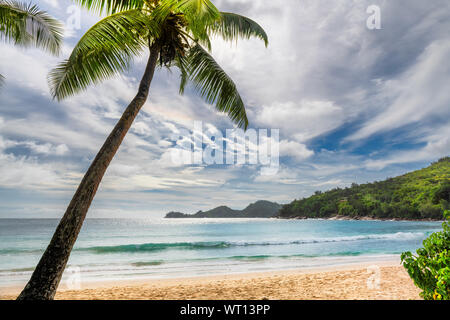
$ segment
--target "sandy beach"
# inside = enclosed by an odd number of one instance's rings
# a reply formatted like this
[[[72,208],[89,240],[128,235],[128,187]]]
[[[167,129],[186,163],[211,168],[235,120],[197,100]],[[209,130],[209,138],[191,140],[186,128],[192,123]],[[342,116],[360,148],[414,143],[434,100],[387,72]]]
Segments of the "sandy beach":
[[[158,300],[183,299],[187,300],[218,299],[236,300],[241,299],[259,300],[263,299],[276,300],[309,300],[314,299],[349,300],[369,299],[384,300],[399,300],[420,299],[419,289],[415,287],[404,268],[396,261],[388,262],[384,261],[375,263],[323,268],[312,270],[296,270],[241,274],[188,278],[140,280],[108,282],[100,282],[82,283],[80,290],[67,290],[62,283],[55,299],[84,300],[112,300],[133,299]],[[0,288],[0,299],[14,299],[22,288]],[[376,279],[379,279],[378,285]]]

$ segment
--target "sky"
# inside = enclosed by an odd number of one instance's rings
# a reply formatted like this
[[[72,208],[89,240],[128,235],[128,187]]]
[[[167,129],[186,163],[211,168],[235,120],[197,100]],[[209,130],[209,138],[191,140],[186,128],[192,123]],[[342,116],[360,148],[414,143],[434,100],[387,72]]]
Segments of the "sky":
[[[258,38],[230,43],[214,37],[212,54],[236,84],[245,103],[251,129],[279,130],[279,167],[275,175],[263,175],[259,164],[184,164],[171,161],[172,152],[177,143],[174,135],[193,130],[195,122],[201,121],[205,130],[223,133],[235,126],[228,118],[198,97],[192,86],[182,96],[178,94],[179,74],[177,70],[158,69],[152,84],[149,97],[105,175],[87,217],[159,217],[170,211],[192,213],[224,204],[238,210],[257,200],[263,199],[285,203],[325,190],[384,179],[425,167],[433,161],[450,154],[450,3],[446,0],[423,1],[419,0],[334,0],[218,0],[213,3],[222,11],[238,13],[257,21],[267,32],[269,39],[268,49]],[[52,99],[46,80],[48,72],[68,56],[82,35],[101,18],[84,10],[80,14],[80,28],[72,28],[75,8],[70,0],[36,0],[37,5],[67,25],[62,53],[58,58],[34,49],[19,48],[0,42],[0,73],[6,77],[6,83],[0,91],[0,218],[57,218],[62,216],[83,175],[121,114],[134,96],[147,59],[147,53],[137,56],[130,70],[61,102]],[[369,28],[367,22],[373,15],[367,8],[374,5],[379,8],[379,28]]]

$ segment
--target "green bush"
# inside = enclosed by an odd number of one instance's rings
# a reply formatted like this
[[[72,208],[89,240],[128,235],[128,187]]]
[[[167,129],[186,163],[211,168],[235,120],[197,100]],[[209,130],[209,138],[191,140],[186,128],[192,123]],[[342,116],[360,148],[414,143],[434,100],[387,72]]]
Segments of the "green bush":
[[[356,215],[356,211],[353,206],[348,203],[347,201],[343,201],[338,204],[338,214],[344,216],[352,216]]]
[[[419,210],[421,217],[428,217],[432,218],[441,217],[442,213],[441,212],[441,205],[434,205],[429,203],[425,203],[425,204],[419,207]]]
[[[431,234],[428,238],[423,241],[423,248],[417,249],[417,255],[413,255],[410,251],[402,253],[401,258],[403,265],[414,282],[416,286],[424,291],[420,294],[425,300],[450,300],[450,215],[450,211],[445,211],[445,218],[448,220],[443,223],[443,231],[438,232]]]
[[[446,182],[440,185],[440,186],[435,192],[433,196],[433,203],[436,204],[437,204],[442,200],[450,201],[450,182]]]

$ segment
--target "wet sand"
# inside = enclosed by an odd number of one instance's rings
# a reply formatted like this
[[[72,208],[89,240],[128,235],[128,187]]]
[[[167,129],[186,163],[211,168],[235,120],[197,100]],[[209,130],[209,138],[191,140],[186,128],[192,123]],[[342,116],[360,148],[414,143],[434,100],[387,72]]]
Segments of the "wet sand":
[[[311,270],[296,270],[211,276],[187,278],[136,280],[122,280],[118,281],[82,283],[80,289],[69,291],[62,282],[56,295],[56,299],[85,300],[115,300],[130,299],[159,300],[193,300],[197,299],[256,300],[266,299],[273,300],[304,300],[319,299],[342,300],[377,299],[398,300],[421,299],[419,295],[420,290],[416,288],[404,268],[400,266],[398,261],[392,262],[381,261],[368,264],[357,264],[335,267],[322,268]],[[0,288],[0,299],[15,299],[21,288]]]

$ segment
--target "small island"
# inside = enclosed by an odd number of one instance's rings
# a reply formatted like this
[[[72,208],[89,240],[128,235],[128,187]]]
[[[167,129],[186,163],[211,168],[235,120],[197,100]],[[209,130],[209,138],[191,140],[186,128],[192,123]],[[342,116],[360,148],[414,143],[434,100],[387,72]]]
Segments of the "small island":
[[[275,216],[282,207],[280,204],[273,202],[261,200],[247,206],[244,210],[235,210],[230,208],[226,206],[220,206],[210,210],[204,212],[200,211],[194,214],[187,214],[179,212],[170,212],[166,214],[165,218],[270,218]]]

